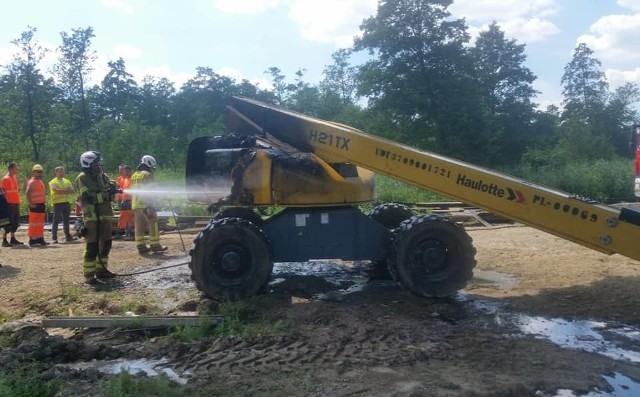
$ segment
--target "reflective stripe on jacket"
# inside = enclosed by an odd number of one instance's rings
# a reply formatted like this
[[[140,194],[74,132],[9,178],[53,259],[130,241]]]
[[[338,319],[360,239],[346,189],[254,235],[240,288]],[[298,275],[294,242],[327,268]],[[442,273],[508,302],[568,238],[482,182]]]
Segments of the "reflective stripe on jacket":
[[[104,174],[95,175],[89,172],[81,172],[76,179],[77,192],[80,197],[84,222],[88,221],[105,220],[113,218],[113,211],[111,205],[110,197],[108,193],[109,178]],[[85,200],[90,197],[90,201]]]

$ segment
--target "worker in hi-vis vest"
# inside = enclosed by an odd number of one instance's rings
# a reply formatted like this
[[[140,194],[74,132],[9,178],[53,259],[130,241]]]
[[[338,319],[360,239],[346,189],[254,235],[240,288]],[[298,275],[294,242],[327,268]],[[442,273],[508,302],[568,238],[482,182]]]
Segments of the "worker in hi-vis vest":
[[[67,242],[76,240],[70,233],[70,223],[71,203],[75,201],[75,194],[71,181],[64,177],[65,173],[64,167],[60,166],[55,168],[55,177],[49,181],[51,202],[53,209],[52,234],[52,242],[57,245],[58,239],[57,235],[59,222],[62,222],[63,231]]]
[[[27,181],[27,185],[25,193],[29,207],[28,224],[29,247],[44,246],[50,244],[44,241],[44,226],[46,218],[46,188],[42,178],[44,171],[43,167],[39,164],[35,164],[32,168],[32,177]]]
[[[4,192],[8,207],[9,215],[9,224],[4,226],[4,229],[2,245],[4,247],[9,247],[23,244],[22,242],[16,239],[15,234],[19,227],[20,221],[20,195],[16,176],[19,169],[18,163],[12,162],[8,163],[8,171],[1,181],[1,186]],[[10,235],[10,240],[8,240],[8,235]]]

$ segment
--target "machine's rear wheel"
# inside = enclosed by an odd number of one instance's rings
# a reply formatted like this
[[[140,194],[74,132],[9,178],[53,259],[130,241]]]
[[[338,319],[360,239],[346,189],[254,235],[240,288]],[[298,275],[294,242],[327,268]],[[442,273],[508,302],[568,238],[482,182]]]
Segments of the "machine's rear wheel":
[[[190,252],[191,258],[190,267],[192,271],[192,277],[198,288],[211,298],[219,300],[239,300],[255,295],[267,284],[273,268],[273,262],[267,239],[259,228],[246,220],[238,218],[223,218],[210,224],[200,232],[194,241],[194,245]]]
[[[396,203],[384,203],[373,208],[367,215],[388,229],[394,229],[398,227],[402,221],[411,218],[414,214],[408,206]],[[387,280],[393,278],[388,269],[389,266],[386,260],[377,260],[372,262],[368,271],[368,276],[370,280]]]
[[[262,225],[263,220],[253,209],[245,207],[230,207],[226,208],[219,212],[214,216],[212,221],[216,221],[225,218],[239,218],[244,219],[254,224],[259,227]]]
[[[429,297],[440,297],[447,296],[466,286],[467,281],[471,279],[476,262],[474,257],[475,253],[471,237],[465,232],[463,228],[443,217],[432,215],[414,216],[401,223],[397,231],[392,253],[388,262],[390,272],[395,280],[403,287],[419,295]]]
[[[385,203],[375,207],[370,211],[369,216],[384,226],[388,229],[393,229],[399,226],[401,222],[412,217],[414,215],[410,208],[402,204],[392,203]]]

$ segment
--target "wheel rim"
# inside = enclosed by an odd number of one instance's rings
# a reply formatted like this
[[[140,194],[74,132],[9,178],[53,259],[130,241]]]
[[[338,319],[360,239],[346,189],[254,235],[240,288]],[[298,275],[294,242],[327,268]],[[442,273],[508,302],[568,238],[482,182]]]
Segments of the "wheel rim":
[[[411,255],[412,262],[414,266],[428,274],[431,279],[437,279],[444,278],[451,272],[450,259],[450,254],[447,246],[443,241],[436,239],[426,239],[417,244]]]
[[[218,280],[222,280],[230,284],[241,279],[245,275],[250,274],[253,264],[251,253],[244,247],[238,244],[225,244],[217,249],[212,256],[209,268]]]

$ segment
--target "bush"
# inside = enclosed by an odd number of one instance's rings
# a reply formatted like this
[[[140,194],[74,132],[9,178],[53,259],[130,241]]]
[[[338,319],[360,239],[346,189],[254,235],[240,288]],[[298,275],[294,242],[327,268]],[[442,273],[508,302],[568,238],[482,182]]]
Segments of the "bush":
[[[571,193],[592,198],[602,202],[608,201],[635,200],[633,191],[634,185],[633,164],[629,159],[618,158],[614,160],[600,160],[575,162],[558,167],[542,167],[535,170],[527,166],[523,166],[513,169],[509,173],[530,181]]]

